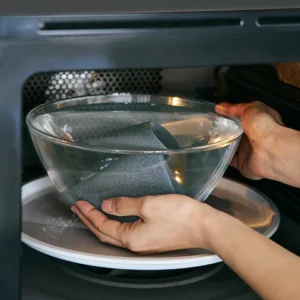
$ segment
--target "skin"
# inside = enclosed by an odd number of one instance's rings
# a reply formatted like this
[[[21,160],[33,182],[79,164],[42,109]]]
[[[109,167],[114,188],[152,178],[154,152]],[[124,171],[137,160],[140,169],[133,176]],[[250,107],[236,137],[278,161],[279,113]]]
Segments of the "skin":
[[[102,242],[125,248],[140,254],[148,254],[190,248],[204,248],[215,253],[264,299],[276,300],[287,299],[299,299],[300,289],[300,259],[280,246],[249,228],[238,220],[203,203],[198,202],[188,197],[179,195],[166,195],[162,196],[149,196],[136,199],[122,197],[104,201],[102,207],[103,211],[119,216],[136,215],[140,217],[133,225],[110,220],[103,214],[85,201],[79,201],[71,208],[97,237]],[[216,111],[221,114],[241,118],[245,135],[232,162],[232,166],[236,167],[245,177],[256,180],[263,178],[279,181],[300,188],[300,156],[298,152],[300,148],[300,133],[284,126],[278,113],[272,109],[259,102],[234,105],[222,103],[216,107]]]
[[[255,180],[264,178],[278,181],[296,187],[300,187],[300,160],[299,156],[300,142],[300,134],[298,131],[285,127],[280,116],[276,111],[260,102],[253,102],[249,104],[240,104],[234,105],[227,103],[222,103],[216,107],[216,111],[221,114],[228,116],[241,118],[242,126],[244,130],[245,134],[242,138],[241,142],[231,165],[236,168],[247,178]]]

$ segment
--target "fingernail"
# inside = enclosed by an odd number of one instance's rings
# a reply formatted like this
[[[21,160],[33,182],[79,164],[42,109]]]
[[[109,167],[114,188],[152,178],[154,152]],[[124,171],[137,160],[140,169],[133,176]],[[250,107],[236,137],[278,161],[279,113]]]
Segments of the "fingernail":
[[[112,212],[112,200],[105,200],[104,202],[103,200],[102,206],[102,210],[109,213]]]
[[[77,215],[77,211],[75,207],[73,206],[70,208],[72,212],[76,215]]]
[[[86,201],[80,200],[78,200],[74,205],[76,208],[80,210],[81,205]]]

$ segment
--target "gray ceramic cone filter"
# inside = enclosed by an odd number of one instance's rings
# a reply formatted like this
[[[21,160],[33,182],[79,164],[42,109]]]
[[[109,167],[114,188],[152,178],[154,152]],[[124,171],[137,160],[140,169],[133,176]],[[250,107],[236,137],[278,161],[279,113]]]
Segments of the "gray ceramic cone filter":
[[[128,197],[139,197],[147,195],[172,194],[184,194],[181,188],[175,180],[168,163],[168,156],[160,154],[124,154],[116,156],[112,159],[106,160],[105,165],[101,162],[94,162],[99,165],[99,172],[71,187],[62,195],[64,200],[71,204],[78,200],[85,200],[93,204],[96,208],[101,209],[102,200],[123,196]],[[85,143],[87,143],[110,149],[153,150],[179,149],[177,143],[170,133],[159,124],[148,122],[114,131],[108,136],[97,138],[85,139]],[[138,218],[132,216],[126,217],[121,217],[109,216],[110,218],[125,222],[132,222]]]

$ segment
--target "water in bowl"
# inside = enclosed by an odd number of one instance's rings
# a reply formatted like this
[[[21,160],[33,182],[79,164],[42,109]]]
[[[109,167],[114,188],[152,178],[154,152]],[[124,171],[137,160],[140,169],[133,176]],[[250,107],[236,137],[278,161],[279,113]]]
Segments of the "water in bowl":
[[[236,149],[239,139],[230,143],[220,144],[217,148],[190,152],[181,150],[213,144],[239,134],[240,129],[234,121],[214,113],[186,113],[119,111],[75,111],[69,110],[44,114],[37,117],[33,120],[33,125],[40,131],[55,138],[69,141],[66,144],[43,138],[36,134],[32,134],[36,149],[50,177],[62,195],[62,200],[70,206],[79,199],[87,200],[100,209],[103,200],[120,196],[137,197],[146,195],[167,194],[185,194],[203,202],[211,192],[224,172]],[[111,144],[111,135],[115,138]],[[72,147],[79,144],[81,147]],[[177,150],[170,152],[165,150]]]
[[[212,144],[222,140],[228,139],[238,134],[240,130],[237,124],[232,120],[214,113],[202,114],[184,113],[178,114],[174,113],[142,112],[106,112],[104,111],[98,112],[60,111],[41,115],[35,118],[33,122],[34,126],[41,131],[57,138],[64,139],[68,141],[88,145],[95,145],[103,147],[100,142],[102,137],[110,136],[114,131],[140,124],[150,122],[156,123],[162,125],[175,139],[181,149]],[[130,146],[125,147],[123,143],[119,142],[118,147],[123,150],[130,149]],[[158,150],[149,145],[149,150]],[[97,137],[99,141],[97,144]]]

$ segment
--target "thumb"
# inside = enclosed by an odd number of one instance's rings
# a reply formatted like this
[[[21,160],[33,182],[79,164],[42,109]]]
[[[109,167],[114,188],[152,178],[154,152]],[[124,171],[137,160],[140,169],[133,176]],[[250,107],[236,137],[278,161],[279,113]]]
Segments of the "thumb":
[[[139,198],[117,197],[119,198],[114,198],[103,201],[102,206],[102,210],[106,213],[113,215],[120,216],[137,216],[141,217],[141,210],[142,202],[143,202],[141,198],[140,198]]]
[[[246,103],[232,104],[231,103],[223,102],[217,105],[216,105],[215,109],[217,113],[230,117],[232,117],[241,118],[245,110],[248,106],[250,104]]]

